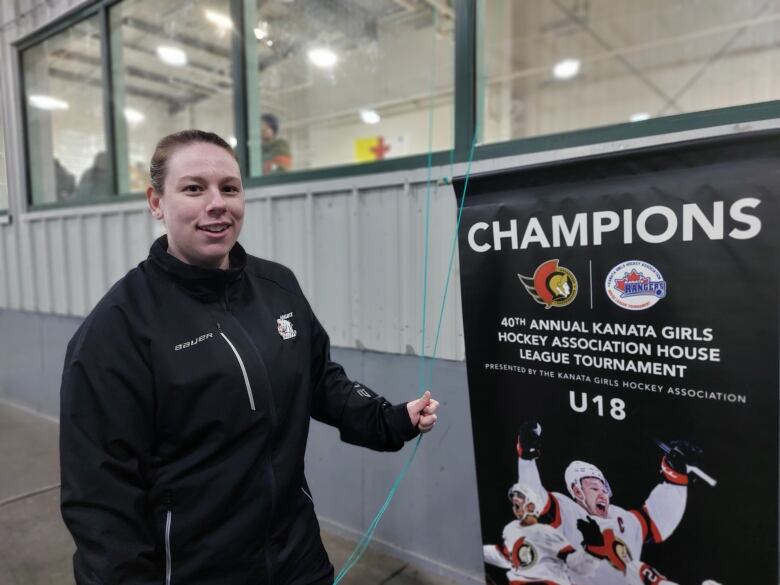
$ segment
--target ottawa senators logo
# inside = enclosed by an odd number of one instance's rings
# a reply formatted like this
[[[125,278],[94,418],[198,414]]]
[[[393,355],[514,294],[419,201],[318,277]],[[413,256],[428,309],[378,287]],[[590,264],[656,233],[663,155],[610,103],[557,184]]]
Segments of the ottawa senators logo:
[[[573,273],[568,269],[558,265],[559,259],[546,261],[538,266],[532,276],[517,275],[530,296],[537,302],[544,305],[546,309],[553,307],[562,307],[571,303],[577,295],[578,287],[577,280]]]
[[[534,546],[530,543],[525,541],[525,538],[520,538],[514,543],[511,555],[511,562],[514,569],[526,569],[534,565],[538,559],[538,554]]]

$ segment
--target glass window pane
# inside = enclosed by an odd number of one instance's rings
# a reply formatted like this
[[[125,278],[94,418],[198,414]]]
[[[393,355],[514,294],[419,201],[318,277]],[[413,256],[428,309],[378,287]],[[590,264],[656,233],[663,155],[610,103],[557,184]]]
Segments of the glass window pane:
[[[7,174],[6,158],[5,153],[4,130],[2,116],[0,116],[0,213],[8,210],[8,197]],[[0,102],[0,111],[2,111],[2,105]]]
[[[367,162],[425,153],[429,150],[429,110],[433,101],[433,150],[448,150],[453,146],[454,11],[449,1],[423,2],[392,0],[351,0],[347,2],[290,2],[286,0],[245,0],[247,61],[250,170],[253,175]]]
[[[772,100],[780,99],[780,78],[775,74],[780,64],[780,2],[761,0],[656,0],[651,2],[636,0],[481,0],[479,35],[480,56],[479,85],[484,143],[548,134]]]
[[[110,9],[110,18],[118,181],[121,192],[143,191],[147,186],[149,161],[158,140],[169,133],[191,128],[213,131],[235,145],[233,89],[231,66],[231,46],[234,29],[230,16],[230,0],[190,0],[186,2],[162,0],[125,0]]]
[[[97,17],[87,19],[25,51],[23,58],[30,186],[33,204],[39,204],[110,195],[112,190],[105,148],[100,29]]]

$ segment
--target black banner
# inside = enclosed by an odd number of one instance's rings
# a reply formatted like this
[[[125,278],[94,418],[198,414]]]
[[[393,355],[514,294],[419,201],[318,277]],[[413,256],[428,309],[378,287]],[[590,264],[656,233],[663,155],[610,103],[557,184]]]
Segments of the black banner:
[[[778,583],[778,321],[780,133],[774,131],[690,142],[470,177],[459,235],[464,327],[487,580],[497,583],[541,581],[580,585],[663,583],[737,585]],[[454,183],[459,204],[464,182],[462,178]]]

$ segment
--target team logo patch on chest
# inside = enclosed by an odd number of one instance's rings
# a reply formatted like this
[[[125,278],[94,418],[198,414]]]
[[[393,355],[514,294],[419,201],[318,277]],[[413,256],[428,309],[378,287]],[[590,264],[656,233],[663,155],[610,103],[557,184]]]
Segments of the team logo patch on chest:
[[[294,328],[293,324],[291,320],[293,316],[293,312],[291,312],[280,316],[277,320],[277,331],[283,340],[288,340],[297,337],[297,332]]]
[[[535,547],[524,538],[520,537],[515,543],[511,555],[511,563],[515,569],[527,569],[533,566],[538,561],[538,554]]]

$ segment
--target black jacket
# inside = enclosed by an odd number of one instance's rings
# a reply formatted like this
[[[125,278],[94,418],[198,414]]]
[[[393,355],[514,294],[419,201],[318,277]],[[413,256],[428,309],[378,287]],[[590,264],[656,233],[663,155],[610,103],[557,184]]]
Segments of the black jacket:
[[[303,585],[332,583],[333,569],[322,546],[310,491],[304,476],[304,457],[310,417],[340,428],[342,440],[377,450],[397,450],[415,434],[404,405],[393,406],[363,386],[348,379],[340,366],[330,361],[328,339],[291,272],[279,264],[247,256],[239,245],[233,247],[230,270],[210,270],[184,264],[167,253],[165,236],[154,243],[149,258],[117,282],[86,319],[68,345],[61,391],[61,432],[62,515],[75,540],[74,571],[78,585],[245,584]]]

